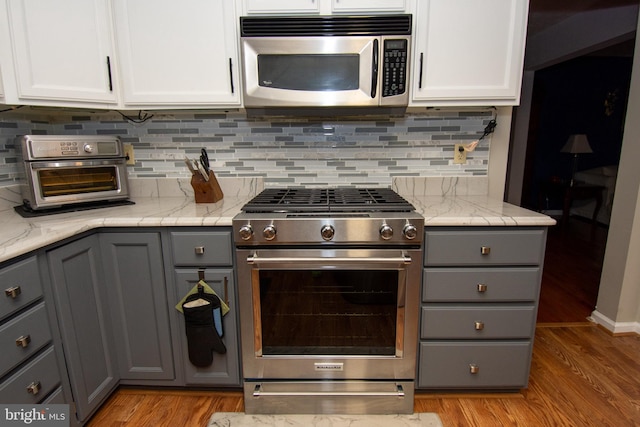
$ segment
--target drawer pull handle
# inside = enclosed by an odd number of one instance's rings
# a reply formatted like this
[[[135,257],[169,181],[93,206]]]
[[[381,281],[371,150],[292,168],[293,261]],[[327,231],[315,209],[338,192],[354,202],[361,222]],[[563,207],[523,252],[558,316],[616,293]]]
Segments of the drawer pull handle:
[[[9,288],[5,289],[5,295],[14,299],[18,297],[17,296],[21,294],[21,290],[20,286],[16,286]]]
[[[481,255],[489,255],[491,250],[491,248],[486,246],[482,246],[481,249]]]
[[[478,366],[475,364],[471,364],[469,365],[470,373],[473,374],[477,374],[479,371],[479,366]]]
[[[487,285],[485,284],[477,284],[477,290],[478,292],[483,293],[487,291]]]
[[[194,249],[196,255],[200,255],[204,254],[205,250],[205,247],[203,246],[196,246]]]
[[[30,335],[26,335],[26,336],[23,335],[16,339],[16,345],[19,347],[26,348],[29,344],[31,341]]]
[[[37,395],[41,389],[41,385],[39,381],[33,381],[27,388],[27,392],[34,395]]]
[[[476,321],[474,324],[475,330],[479,331],[484,329],[484,322]]]

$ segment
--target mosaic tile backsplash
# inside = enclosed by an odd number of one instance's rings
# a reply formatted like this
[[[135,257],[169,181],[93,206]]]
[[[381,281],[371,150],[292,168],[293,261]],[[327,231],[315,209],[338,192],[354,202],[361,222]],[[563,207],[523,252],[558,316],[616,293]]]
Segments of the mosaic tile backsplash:
[[[467,154],[467,164],[461,165],[453,164],[453,150],[456,143],[466,144],[479,138],[487,124],[496,114],[491,108],[474,111],[431,111],[411,112],[401,116],[372,116],[329,118],[249,118],[243,111],[195,113],[191,112],[153,112],[153,117],[141,123],[135,123],[146,114],[132,116],[133,122],[114,112],[102,113],[86,112],[44,111],[13,112],[0,114],[0,187],[15,184],[19,176],[13,140],[19,134],[43,134],[118,135],[124,142],[134,145],[135,166],[129,166],[129,177],[134,178],[177,178],[190,176],[183,157],[198,158],[201,147],[207,148],[214,172],[220,177],[262,177],[266,186],[276,187],[293,186],[375,186],[390,187],[393,177],[410,177],[487,176],[491,137],[484,138],[475,150]]]

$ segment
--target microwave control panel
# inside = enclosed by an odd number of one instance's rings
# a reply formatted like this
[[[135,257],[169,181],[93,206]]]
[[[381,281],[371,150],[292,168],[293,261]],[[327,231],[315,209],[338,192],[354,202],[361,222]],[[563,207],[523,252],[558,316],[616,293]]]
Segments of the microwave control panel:
[[[384,39],[383,54],[384,61],[383,66],[382,97],[404,94],[406,89],[406,72],[408,52],[408,40],[404,39]]]
[[[123,157],[122,142],[116,138],[106,137],[84,136],[26,136],[19,139],[26,149],[24,158],[28,160],[47,159],[55,159],[71,157],[74,158],[84,158],[99,157],[103,158],[112,157]]]

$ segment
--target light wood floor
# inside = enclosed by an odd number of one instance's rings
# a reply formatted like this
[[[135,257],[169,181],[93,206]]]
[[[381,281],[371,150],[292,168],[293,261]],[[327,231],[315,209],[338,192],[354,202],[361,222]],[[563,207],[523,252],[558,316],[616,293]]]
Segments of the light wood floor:
[[[603,427],[640,426],[640,337],[636,335],[615,337],[593,325],[566,326],[561,325],[537,328],[529,388],[518,393],[457,394],[453,393],[418,393],[415,400],[415,412],[437,412],[445,426],[593,426]],[[91,427],[112,426],[206,426],[211,413],[243,411],[242,392],[152,390],[120,388],[105,404],[89,423]]]

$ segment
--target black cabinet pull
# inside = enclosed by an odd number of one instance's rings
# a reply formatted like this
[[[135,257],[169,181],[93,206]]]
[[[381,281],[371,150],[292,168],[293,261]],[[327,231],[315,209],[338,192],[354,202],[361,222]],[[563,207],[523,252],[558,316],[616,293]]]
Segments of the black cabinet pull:
[[[111,69],[110,58],[108,55],[106,60],[107,62],[108,75],[109,81],[109,91],[112,92],[113,90],[112,74]]]
[[[419,89],[423,88],[422,87],[423,66],[423,54],[421,51],[420,56],[420,60],[419,79]]]
[[[229,58],[229,63],[230,81],[231,93],[234,94],[233,74],[232,58]]]

